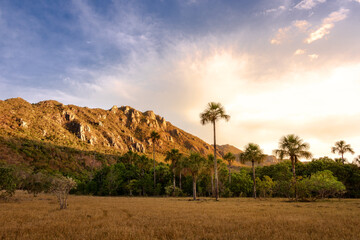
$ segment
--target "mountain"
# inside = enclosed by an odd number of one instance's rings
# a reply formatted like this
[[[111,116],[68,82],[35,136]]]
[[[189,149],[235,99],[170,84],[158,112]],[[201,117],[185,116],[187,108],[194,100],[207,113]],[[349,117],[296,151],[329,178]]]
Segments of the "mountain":
[[[227,153],[229,152],[233,153],[236,157],[236,163],[233,165],[239,166],[244,165],[240,163],[239,164],[239,159],[238,155],[243,152],[243,151],[239,149],[234,146],[227,144],[225,145],[217,145],[217,147],[219,150],[220,155],[223,156]],[[266,156],[265,160],[262,163],[258,164],[254,164],[257,166],[266,166],[278,163],[279,161],[275,156],[271,155],[266,155]],[[247,166],[251,166],[251,162],[248,162],[244,164],[246,165]]]
[[[89,166],[95,166],[116,161],[116,157],[130,150],[151,156],[153,147],[152,142],[149,138],[151,131],[157,131],[160,135],[160,140],[156,146],[156,158],[161,161],[166,151],[174,147],[185,153],[193,151],[206,155],[213,152],[213,147],[202,140],[174,126],[163,118],[152,111],[141,112],[128,106],[119,107],[115,106],[108,110],[100,109],[94,109],[72,105],[65,105],[53,100],[43,101],[35,104],[31,104],[23,99],[19,98],[13,98],[0,102],[0,162],[33,164],[35,161],[39,164],[44,161],[48,167],[58,169],[64,167],[66,162],[72,162],[74,168],[85,168]]]

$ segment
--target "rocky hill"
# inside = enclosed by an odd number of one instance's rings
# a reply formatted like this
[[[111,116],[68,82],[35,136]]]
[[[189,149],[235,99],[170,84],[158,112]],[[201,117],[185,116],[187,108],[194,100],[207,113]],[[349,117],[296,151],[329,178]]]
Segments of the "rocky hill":
[[[119,107],[115,106],[108,110],[94,109],[72,105],[67,105],[51,100],[32,104],[20,98],[14,98],[0,102],[0,161],[11,162],[27,162],[36,160],[34,155],[42,156],[40,151],[33,154],[29,154],[41,148],[53,148],[60,152],[67,148],[79,153],[76,159],[81,166],[81,159],[86,159],[85,164],[91,162],[98,162],[94,154],[105,154],[102,158],[107,158],[105,155],[118,155],[129,150],[150,155],[153,147],[149,137],[152,130],[157,131],[160,135],[160,139],[155,148],[157,159],[162,160],[165,152],[174,147],[185,153],[195,151],[205,155],[213,152],[213,147],[200,139],[174,126],[163,118],[152,111],[141,112],[128,106]],[[24,151],[24,143],[31,146],[28,152]]]
[[[227,153],[229,152],[233,153],[236,157],[236,162],[233,164],[236,166],[243,166],[243,164],[239,163],[239,159],[238,155],[243,152],[243,151],[239,149],[234,146],[227,144],[225,145],[217,145],[217,147],[219,150],[220,155],[223,156]],[[255,165],[257,166],[266,166],[278,163],[279,161],[275,156],[271,155],[267,155],[265,159],[262,163],[258,164]],[[251,163],[249,162],[244,165],[248,166],[251,166]]]

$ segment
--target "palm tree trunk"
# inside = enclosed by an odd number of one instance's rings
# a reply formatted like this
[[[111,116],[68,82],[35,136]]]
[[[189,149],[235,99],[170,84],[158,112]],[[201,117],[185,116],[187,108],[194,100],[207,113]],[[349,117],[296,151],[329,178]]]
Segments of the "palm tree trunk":
[[[193,200],[196,200],[196,178],[197,177],[193,176]]]
[[[173,178],[173,195],[175,198],[175,194],[176,182],[176,175],[174,170],[173,175],[174,175]]]
[[[211,182],[212,196],[213,198],[215,195],[214,180],[214,174],[215,173],[211,172]]]
[[[297,182],[296,178],[295,165],[295,160],[297,160],[293,158],[295,157],[291,157],[292,169],[294,181],[294,185],[295,195],[296,202],[298,200],[297,189]]]
[[[228,168],[229,168],[229,184],[231,184],[231,173],[230,164]]]
[[[156,178],[155,163],[155,144],[153,141],[153,168],[154,182],[154,191],[156,187]]]
[[[215,191],[216,201],[220,200],[219,199],[219,196],[218,181],[217,163],[216,150],[216,133],[215,120],[213,123],[214,140],[214,164],[215,180]]]
[[[181,171],[180,169],[179,178],[179,188],[182,189],[181,178]]]
[[[343,165],[345,163],[344,160],[343,153],[341,155]]]
[[[253,194],[255,200],[256,198],[256,183],[255,174],[255,170],[254,161],[252,161],[252,165],[253,175]]]

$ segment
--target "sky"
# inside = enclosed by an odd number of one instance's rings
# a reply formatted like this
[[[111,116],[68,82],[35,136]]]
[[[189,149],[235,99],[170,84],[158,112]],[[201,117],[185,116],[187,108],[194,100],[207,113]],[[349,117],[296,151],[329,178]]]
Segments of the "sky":
[[[217,143],[230,144],[242,149],[249,142],[257,143],[268,154],[278,147],[278,140],[286,134],[296,134],[309,144],[314,157],[328,156],[335,157],[330,150],[336,141],[343,140],[352,145],[356,155],[345,155],[350,162],[360,151],[360,0],[196,0],[90,1],[74,0],[44,1],[0,0],[0,100],[19,96],[32,103],[52,99],[63,103],[96,108],[110,109],[114,105],[120,106],[128,105],[141,111],[152,110],[176,126],[199,137],[208,142],[212,143],[212,129],[210,125],[201,126],[199,115],[209,102],[220,102],[231,117],[230,122],[218,121]]]

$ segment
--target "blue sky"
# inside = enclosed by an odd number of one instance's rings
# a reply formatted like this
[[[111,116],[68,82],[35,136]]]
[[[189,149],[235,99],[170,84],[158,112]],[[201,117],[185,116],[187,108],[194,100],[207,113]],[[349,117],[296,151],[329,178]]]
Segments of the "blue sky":
[[[19,96],[30,102],[52,99],[68,104],[109,109],[113,105],[129,105],[142,111],[151,109],[177,126],[211,142],[211,129],[200,125],[198,116],[209,101],[220,101],[232,117],[230,123],[220,123],[219,142],[232,144],[240,148],[251,141],[260,144],[268,154],[277,146],[278,139],[284,134],[295,133],[311,144],[315,156],[331,155],[330,148],[336,140],[345,139],[360,154],[359,120],[360,58],[360,0],[273,0],[237,1],[188,0],[120,1],[32,1],[0,0],[0,100]]]

